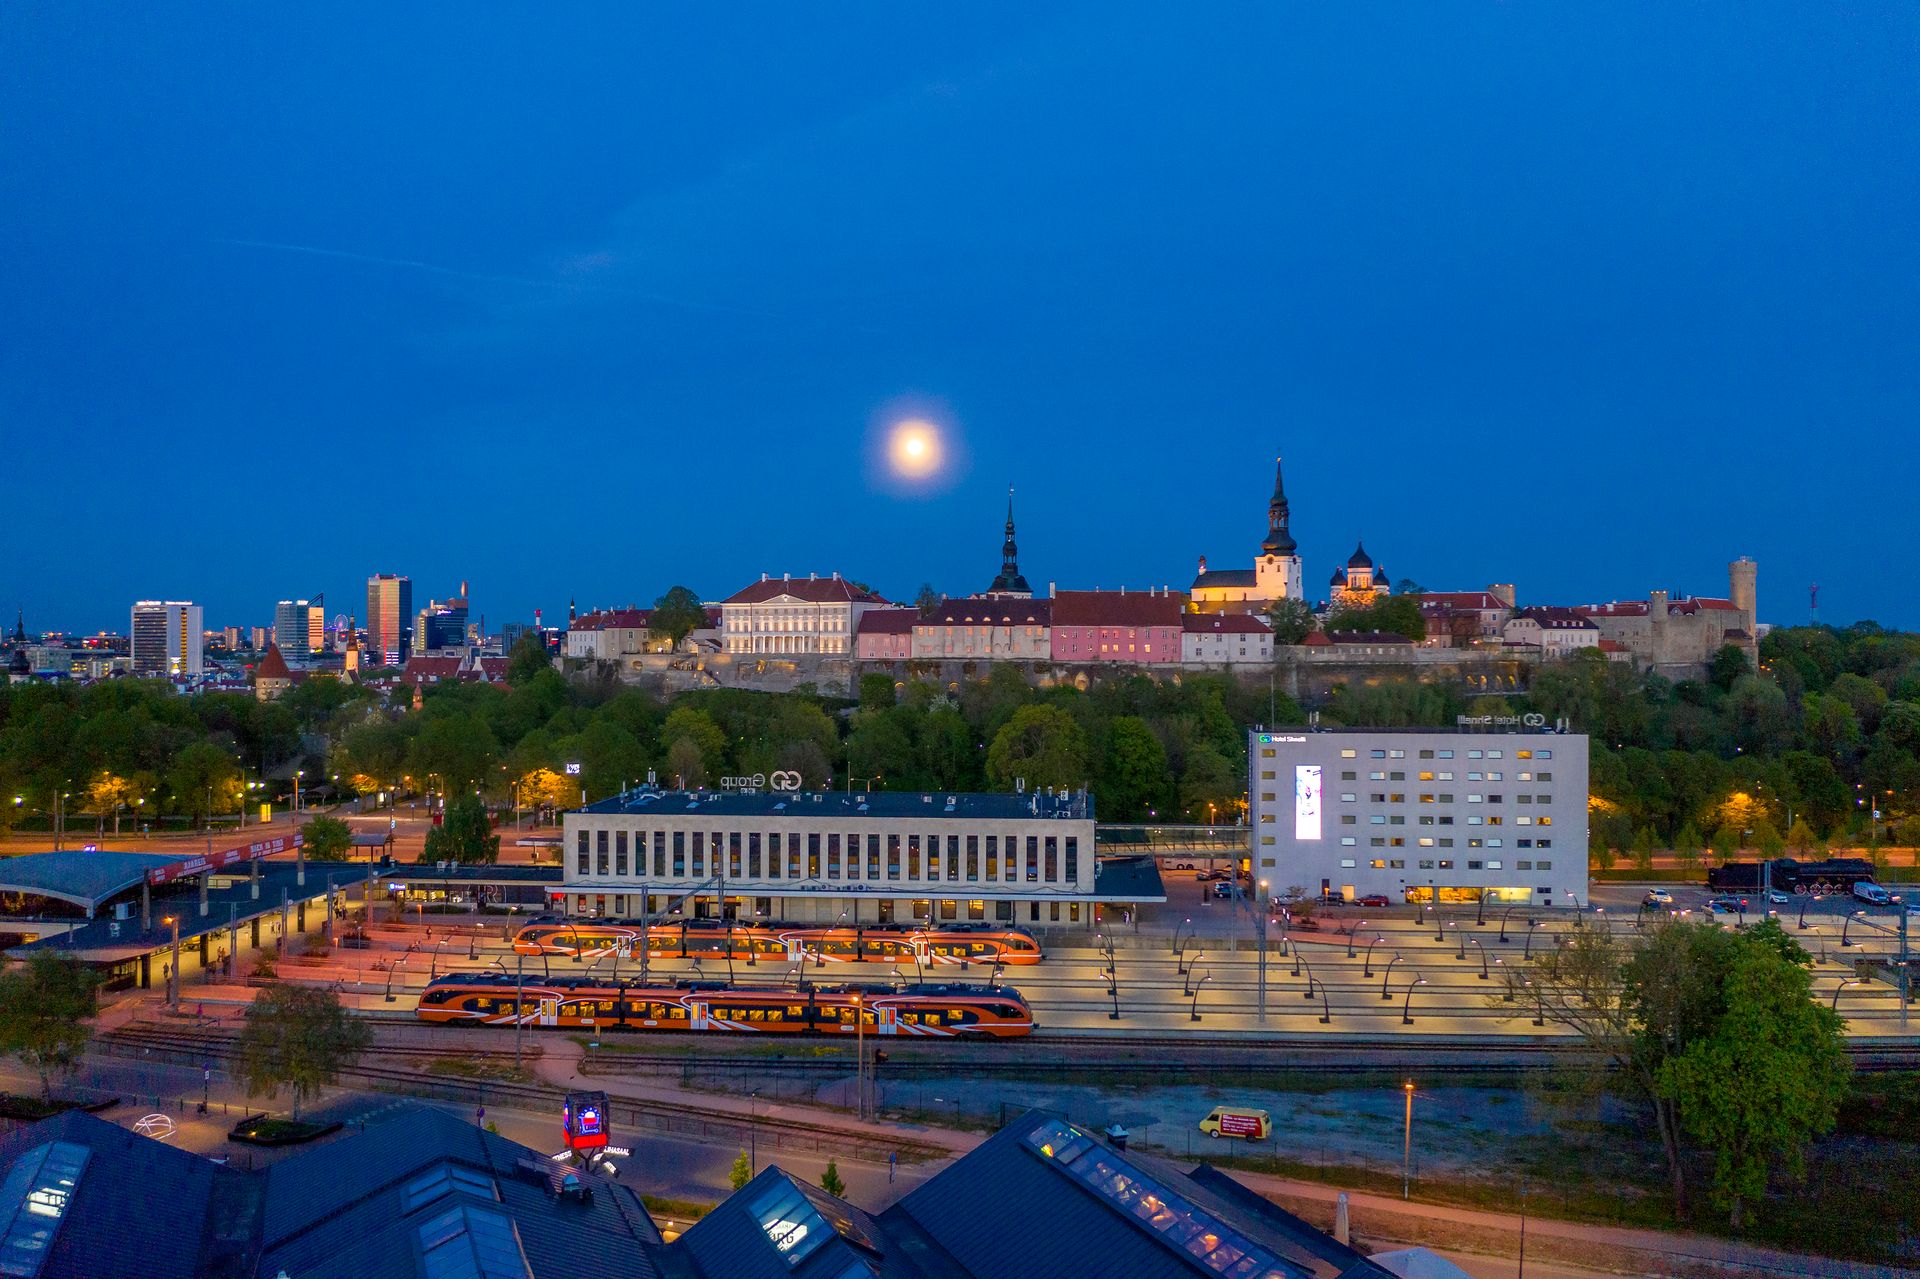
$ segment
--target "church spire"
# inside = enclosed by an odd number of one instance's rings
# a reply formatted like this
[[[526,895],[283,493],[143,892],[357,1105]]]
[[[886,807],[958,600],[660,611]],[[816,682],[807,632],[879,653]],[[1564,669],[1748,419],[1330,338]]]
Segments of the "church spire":
[[[1020,572],[1017,561],[1018,548],[1016,540],[1013,507],[1013,487],[1009,485],[1007,515],[1004,531],[1003,561],[1000,573],[989,588],[988,594],[1031,596],[1031,589]]]
[[[1280,459],[1276,458],[1276,474],[1274,491],[1269,506],[1269,534],[1262,544],[1262,554],[1268,556],[1292,556],[1298,548],[1289,531],[1289,505],[1284,490],[1283,477]]]

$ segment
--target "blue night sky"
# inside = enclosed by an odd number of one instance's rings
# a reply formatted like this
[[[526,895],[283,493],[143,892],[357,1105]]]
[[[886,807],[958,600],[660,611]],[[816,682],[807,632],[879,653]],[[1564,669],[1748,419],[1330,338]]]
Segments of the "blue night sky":
[[[8,70],[0,79],[0,419],[6,439],[4,603],[24,602],[30,627],[124,628],[135,597],[199,599],[211,624],[266,624],[275,598],[325,591],[333,610],[362,614],[368,573],[407,572],[420,602],[468,579],[490,626],[543,609],[647,601],[678,580],[715,599],[768,572],[840,571],[907,599],[924,579],[952,594],[983,589],[997,569],[1005,485],[1017,484],[1023,569],[1036,586],[1187,585],[1201,553],[1217,568],[1249,564],[1263,530],[1273,455],[1282,452],[1310,591],[1361,538],[1392,573],[1440,590],[1516,581],[1523,604],[1642,596],[1649,587],[1723,595],[1729,558],[1758,558],[1762,620],[1804,621],[1807,583],[1820,582],[1823,619],[1917,624],[1914,428],[1920,397],[1920,9],[1912,5],[880,6],[133,6],[10,3],[0,13]],[[954,465],[935,490],[902,493],[874,474],[875,425],[909,412],[947,428]]]

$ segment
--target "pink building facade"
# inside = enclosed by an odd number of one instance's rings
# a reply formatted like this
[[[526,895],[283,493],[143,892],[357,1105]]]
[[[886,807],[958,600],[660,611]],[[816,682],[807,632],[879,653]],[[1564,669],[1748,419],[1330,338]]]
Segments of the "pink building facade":
[[[862,661],[905,661],[912,657],[914,625],[918,617],[917,609],[871,609],[861,615],[856,633],[856,659]]]
[[[1136,665],[1178,665],[1182,660],[1183,617],[1187,597],[1168,591],[1126,592],[1122,591],[1059,591],[1052,600],[1051,657],[1055,663],[1106,663]]]

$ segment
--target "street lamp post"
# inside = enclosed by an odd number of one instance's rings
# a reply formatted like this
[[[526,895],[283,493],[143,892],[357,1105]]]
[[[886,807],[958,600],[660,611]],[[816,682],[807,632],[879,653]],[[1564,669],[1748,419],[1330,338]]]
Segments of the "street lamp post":
[[[1507,933],[1507,922],[1513,910],[1517,908],[1518,902],[1509,906],[1502,912],[1498,941],[1502,944],[1509,944],[1509,939]]]
[[[1830,1007],[1833,1012],[1837,1013],[1837,1006],[1840,995],[1846,988],[1863,984],[1859,979],[1847,979],[1840,982],[1835,989]]]
[[[1806,921],[1806,914],[1808,903],[1822,899],[1822,894],[1808,893],[1802,896],[1802,903],[1800,908],[1797,927],[1801,930],[1807,930],[1809,926]]]
[[[1426,984],[1426,979],[1417,975],[1409,981],[1406,989],[1403,1007],[1403,1025],[1413,1025],[1415,1020],[1411,1018],[1410,1011],[1412,993],[1417,986]]]
[[[1370,965],[1373,950],[1383,939],[1382,935],[1376,934],[1366,949],[1363,961],[1363,980],[1370,980],[1372,973]]]
[[[1408,1080],[1402,1085],[1405,1101],[1405,1118],[1403,1134],[1403,1201],[1410,1199],[1410,1167],[1411,1127],[1415,1089],[1412,1081]]]
[[[1267,946],[1266,937],[1268,880],[1262,879],[1257,882],[1257,894],[1253,905],[1257,923],[1258,965],[1258,1008],[1257,1021],[1264,1026],[1266,1019],[1267,963]]]
[[[1478,939],[1470,939],[1471,943],[1479,953],[1482,963],[1482,971],[1479,977],[1483,980],[1490,980],[1487,951]]]
[[[1865,916],[1866,912],[1862,909],[1853,911],[1847,916],[1843,925],[1843,933],[1841,943],[1842,949],[1849,948],[1856,944],[1850,942],[1848,935],[1852,922]]]
[[[1390,1001],[1391,997],[1389,987],[1391,976],[1394,966],[1401,962],[1402,956],[1396,951],[1383,973],[1382,991],[1381,996],[1382,1001]]]
[[[177,913],[163,917],[162,923],[171,927],[171,963],[169,977],[168,1003],[173,1010],[177,1012],[179,1004],[180,970],[180,935],[179,931],[180,919]]]
[[[1523,961],[1530,960],[1531,939],[1534,934],[1534,930],[1541,925],[1542,921],[1530,918],[1527,921],[1528,929],[1523,950]]]
[[[1210,973],[1202,978],[1200,983],[1195,986],[1192,993],[1192,1000],[1190,1006],[1190,1021],[1197,1022],[1203,1020],[1197,1009],[1197,1003],[1200,992],[1206,982],[1211,980]]]

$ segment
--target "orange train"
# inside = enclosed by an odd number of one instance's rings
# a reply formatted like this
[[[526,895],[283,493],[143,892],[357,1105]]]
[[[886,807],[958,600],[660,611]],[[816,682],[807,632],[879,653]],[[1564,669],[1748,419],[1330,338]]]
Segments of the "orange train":
[[[639,985],[616,984],[589,976],[519,981],[505,973],[459,973],[437,977],[423,990],[416,1013],[421,1021],[465,1025],[515,1025],[600,1029],[856,1035],[863,1019],[867,1034],[983,1039],[1025,1036],[1035,1028],[1030,1007],[1017,990],[999,985],[917,984],[751,987],[705,982]]]
[[[959,924],[928,928],[891,925],[837,927],[688,920],[645,926],[648,954],[655,958],[759,958],[837,962],[919,963],[925,965],[974,963],[1016,965],[1039,964],[1044,954],[1032,935],[1016,927]],[[614,951],[630,955],[638,950],[643,929],[638,922],[539,920],[521,926],[514,939],[514,951],[528,955],[602,955]]]

